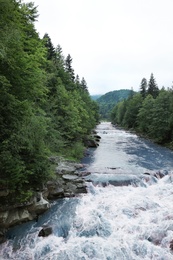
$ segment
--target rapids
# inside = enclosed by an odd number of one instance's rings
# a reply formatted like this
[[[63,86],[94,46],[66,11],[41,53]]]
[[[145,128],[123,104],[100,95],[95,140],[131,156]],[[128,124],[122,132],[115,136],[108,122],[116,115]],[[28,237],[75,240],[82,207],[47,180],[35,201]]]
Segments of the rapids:
[[[53,203],[51,209],[47,212],[36,222],[33,221],[11,229],[7,234],[8,240],[4,244],[0,245],[0,259],[4,260],[8,259],[13,260],[87,260],[91,259],[98,260],[136,260],[140,259],[169,260],[173,259],[173,253],[170,248],[170,243],[173,239],[173,152],[160,146],[138,137],[134,134],[115,128],[109,123],[101,123],[97,128],[97,132],[101,137],[100,146],[96,149],[90,149],[87,156],[82,161],[86,165],[85,170],[91,172],[91,176],[85,178],[88,183],[88,193],[75,198],[68,198],[59,200]],[[53,228],[53,234],[47,237],[38,237],[38,234],[44,224],[49,225]],[[158,171],[162,171],[166,173],[164,177],[160,179],[153,178],[153,181],[148,182],[144,173],[153,173]],[[122,186],[122,178],[126,180],[132,179],[130,186],[127,182]]]

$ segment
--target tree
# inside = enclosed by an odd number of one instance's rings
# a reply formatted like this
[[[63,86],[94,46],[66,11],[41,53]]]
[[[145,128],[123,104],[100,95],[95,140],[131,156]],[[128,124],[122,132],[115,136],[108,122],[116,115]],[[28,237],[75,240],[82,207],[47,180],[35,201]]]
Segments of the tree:
[[[171,98],[170,94],[168,91],[162,90],[159,94],[155,100],[153,108],[152,119],[152,121],[149,127],[149,136],[154,139],[157,143],[164,143],[170,141],[171,137],[171,133],[172,129],[171,126],[170,121],[172,114],[171,107],[170,109]]]
[[[56,52],[51,40],[48,34],[46,33],[43,37],[43,39],[45,46],[47,49],[47,58],[48,60],[52,60],[56,58]]]
[[[65,61],[65,65],[66,73],[67,71],[70,76],[70,79],[74,82],[75,77],[74,73],[74,69],[72,67],[72,59],[70,55],[71,54],[68,54]]]
[[[127,103],[126,112],[123,119],[123,126],[126,126],[128,128],[135,128],[137,125],[137,117],[140,107],[141,109],[142,103],[142,99],[143,101],[141,94],[137,93],[139,94],[134,95],[133,98],[129,99]]]
[[[126,110],[126,106],[127,102],[125,99],[124,101],[118,102],[116,106],[113,109],[111,113],[111,120],[113,124],[115,124],[122,125],[122,124]]]
[[[144,133],[149,134],[150,125],[152,124],[153,118],[153,110],[155,99],[150,94],[143,100],[142,105],[142,106],[139,110],[139,112],[137,116],[137,123],[139,131]]]
[[[50,154],[69,155],[77,156],[82,155],[82,142],[84,135],[89,133],[96,123],[97,117],[97,113],[95,103],[93,103],[88,93],[79,86],[80,82],[74,82],[73,77],[74,73],[71,66],[72,58],[68,56],[68,61],[65,66],[61,48],[59,45],[55,51],[49,35],[45,35],[44,39],[40,39],[38,34],[35,29],[34,22],[37,17],[37,13],[36,9],[32,3],[22,5],[20,0],[0,0],[0,31],[1,35],[0,40],[0,187],[10,189],[10,196],[0,203],[12,202],[13,204],[17,199],[21,202],[28,200],[35,188],[39,188],[49,178],[52,173],[49,158]],[[76,148],[80,153],[75,151]]]
[[[87,84],[84,78],[85,77],[82,77],[81,84],[82,89],[87,92],[88,92]]]
[[[143,98],[145,98],[147,93],[147,81],[144,77],[141,82],[140,88],[140,92]]]
[[[149,94],[153,96],[153,98],[156,98],[157,97],[159,93],[159,89],[156,83],[155,79],[153,75],[153,73],[151,73],[150,79],[148,85],[148,89],[147,94]]]

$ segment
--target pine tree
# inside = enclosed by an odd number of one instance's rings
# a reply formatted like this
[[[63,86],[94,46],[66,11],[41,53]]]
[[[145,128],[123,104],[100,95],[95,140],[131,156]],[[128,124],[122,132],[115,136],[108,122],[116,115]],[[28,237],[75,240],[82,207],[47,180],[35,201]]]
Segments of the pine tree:
[[[47,58],[48,60],[52,60],[56,58],[56,54],[55,49],[52,43],[51,39],[47,33],[43,36],[44,44],[45,42],[45,46],[47,49]]]
[[[148,85],[148,89],[147,94],[149,94],[153,96],[153,98],[156,98],[158,96],[159,92],[159,90],[154,77],[152,72],[151,75]]]
[[[74,82],[75,77],[74,73],[74,69],[72,67],[72,59],[70,55],[71,54],[68,54],[65,61],[65,68],[67,73],[68,71],[68,75],[69,74],[72,81]]]
[[[81,84],[82,89],[87,92],[88,92],[87,84],[84,78],[85,77],[82,77]]]
[[[147,93],[147,81],[144,77],[141,82],[140,88],[140,92],[143,98],[145,98]]]

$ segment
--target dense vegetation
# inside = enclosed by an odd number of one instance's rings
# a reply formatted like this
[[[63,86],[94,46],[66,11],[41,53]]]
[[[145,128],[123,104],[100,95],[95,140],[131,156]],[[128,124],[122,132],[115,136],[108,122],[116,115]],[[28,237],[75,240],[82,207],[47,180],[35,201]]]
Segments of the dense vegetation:
[[[114,106],[119,102],[123,100],[128,98],[129,96],[133,94],[133,92],[132,90],[124,89],[122,90],[117,90],[109,92],[97,99],[97,103],[99,104],[99,110],[101,119],[108,120],[110,120],[110,113]]]
[[[165,90],[163,87],[160,91],[154,77],[152,73],[148,85],[146,78],[142,79],[139,93],[136,94],[130,97],[126,100],[120,102],[116,105],[112,111],[111,115],[111,119],[113,124],[117,124],[126,128],[132,128],[144,135],[150,138],[156,142],[162,144],[168,144],[169,148],[173,148],[173,90],[172,88]]]
[[[41,40],[33,24],[37,18],[37,10],[32,3],[22,4],[20,0],[0,0],[0,68],[0,158],[0,189],[8,188],[11,192],[11,198],[18,191],[18,198],[20,201],[25,200],[32,194],[32,189],[39,186],[44,180],[48,179],[52,172],[50,163],[48,159],[50,155],[62,155],[68,158],[78,158],[82,155],[83,147],[82,143],[84,138],[95,126],[98,120],[98,106],[96,102],[91,99],[87,89],[87,85],[85,79],[80,80],[78,74],[76,77],[72,65],[72,59],[69,54],[65,59],[60,46],[54,47],[48,34],[46,34]]]

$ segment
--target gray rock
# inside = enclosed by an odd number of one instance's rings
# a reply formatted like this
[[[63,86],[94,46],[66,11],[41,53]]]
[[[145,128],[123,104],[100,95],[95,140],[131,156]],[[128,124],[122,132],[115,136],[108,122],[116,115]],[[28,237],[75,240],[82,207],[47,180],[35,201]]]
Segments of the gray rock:
[[[38,235],[40,238],[40,236],[45,237],[46,237],[52,234],[53,232],[52,227],[46,226],[44,227],[40,230],[40,231]]]
[[[78,176],[83,177],[87,176],[91,174],[91,172],[82,171],[78,173]]]
[[[44,199],[43,200],[42,193],[40,193],[40,200],[38,201],[34,201],[36,202],[32,205],[28,207],[28,211],[31,213],[36,213],[34,214],[38,215],[43,213],[50,208],[50,203]]]
[[[78,178],[78,177],[79,176],[75,175],[66,174],[62,176],[64,178],[62,179],[69,180],[74,180]]]

